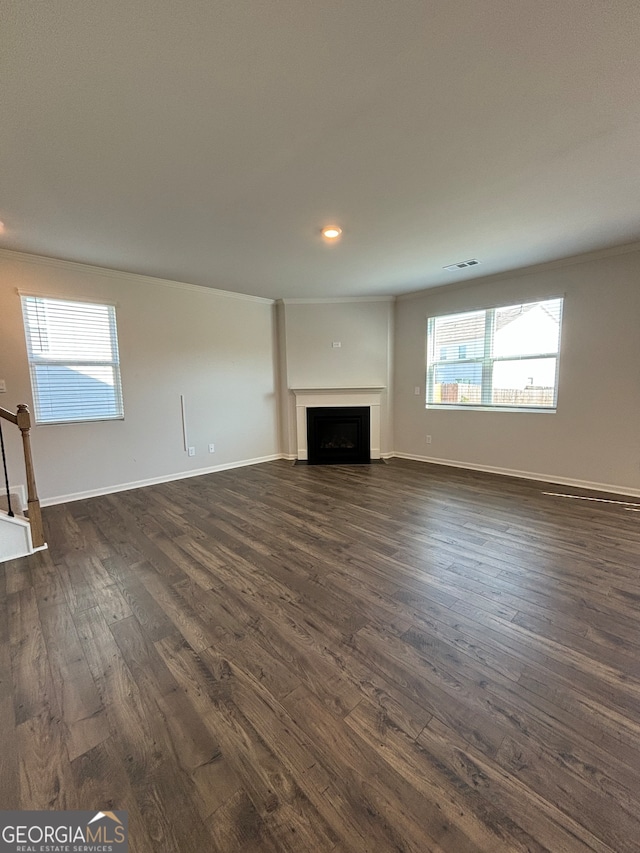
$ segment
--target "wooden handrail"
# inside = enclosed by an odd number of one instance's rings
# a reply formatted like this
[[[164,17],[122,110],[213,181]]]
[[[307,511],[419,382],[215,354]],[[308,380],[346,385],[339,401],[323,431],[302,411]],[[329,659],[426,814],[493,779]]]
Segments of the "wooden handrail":
[[[17,425],[18,421],[17,419],[17,415],[1,407],[0,408],[0,417],[5,419],[16,425]]]
[[[40,504],[37,492],[33,462],[32,458],[30,441],[31,419],[27,404],[19,404],[16,415],[0,407],[0,417],[5,419],[17,425],[21,432],[22,437],[27,486],[28,517],[31,529],[32,544],[35,549],[45,544],[44,531]]]

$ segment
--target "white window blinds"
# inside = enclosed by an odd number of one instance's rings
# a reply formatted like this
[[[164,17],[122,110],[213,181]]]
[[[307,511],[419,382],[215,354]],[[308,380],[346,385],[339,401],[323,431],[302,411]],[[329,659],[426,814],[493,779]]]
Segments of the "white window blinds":
[[[555,409],[557,404],[557,379],[563,299],[558,298],[537,302],[428,318],[427,406],[467,408]]]
[[[22,303],[27,347],[34,401],[36,422],[41,424],[118,419],[124,418],[118,350],[115,307],[111,305],[70,301],[32,296],[22,296]]]

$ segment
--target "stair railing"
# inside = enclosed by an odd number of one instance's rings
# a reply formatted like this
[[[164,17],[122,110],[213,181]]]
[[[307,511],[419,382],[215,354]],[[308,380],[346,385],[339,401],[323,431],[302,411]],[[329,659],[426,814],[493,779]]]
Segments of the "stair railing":
[[[0,417],[15,425],[21,430],[27,485],[28,518],[30,523],[32,544],[34,548],[42,547],[45,543],[41,510],[37,492],[30,441],[31,419],[28,406],[19,403],[16,414],[0,407]],[[6,463],[4,441],[0,430],[0,439],[4,474],[9,514],[13,516]]]
[[[9,486],[8,474],[6,460],[6,455],[1,423],[0,421],[0,446],[1,452],[6,495],[8,516],[10,517],[14,517],[14,513],[12,508],[10,487]]]

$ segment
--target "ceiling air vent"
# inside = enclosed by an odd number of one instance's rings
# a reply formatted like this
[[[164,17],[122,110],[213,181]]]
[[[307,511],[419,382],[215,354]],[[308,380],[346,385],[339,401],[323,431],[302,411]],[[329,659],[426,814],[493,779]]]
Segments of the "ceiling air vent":
[[[476,259],[470,259],[465,261],[456,263],[444,267],[442,268],[448,271],[454,271],[464,269],[475,266],[481,263]]]

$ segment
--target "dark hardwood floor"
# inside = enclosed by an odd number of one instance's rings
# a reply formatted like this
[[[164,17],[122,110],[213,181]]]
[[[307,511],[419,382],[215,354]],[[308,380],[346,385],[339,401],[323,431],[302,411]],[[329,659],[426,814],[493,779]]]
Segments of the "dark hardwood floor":
[[[50,508],[44,512],[50,550],[0,567],[0,809],[128,809],[132,853],[395,851],[455,853],[623,853],[640,850],[640,515],[630,507],[545,495],[542,485],[396,460],[387,465],[310,467],[274,462]]]

